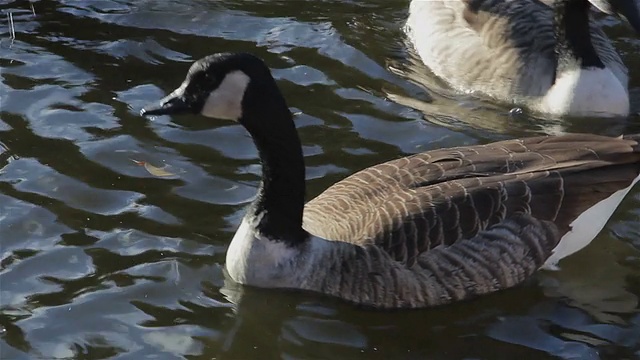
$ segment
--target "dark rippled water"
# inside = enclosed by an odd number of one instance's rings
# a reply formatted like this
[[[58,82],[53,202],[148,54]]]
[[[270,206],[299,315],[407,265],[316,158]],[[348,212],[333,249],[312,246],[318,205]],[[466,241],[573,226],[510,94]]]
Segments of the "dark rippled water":
[[[2,81],[0,123],[0,359],[212,359],[326,359],[349,358],[412,359],[511,359],[515,358],[640,359],[640,223],[640,189],[632,193],[592,246],[562,263],[562,272],[542,272],[524,286],[474,301],[428,310],[384,313],[365,311],[320,296],[247,289],[225,282],[222,270],[224,255],[243,208],[255,193],[259,170],[257,154],[247,134],[236,124],[198,120],[196,127],[184,127],[163,116],[150,123],[136,115],[142,106],[157,99],[180,82],[192,60],[219,51],[252,51],[268,61],[294,112],[308,162],[309,198],[358,169],[405,154],[452,145],[483,143],[509,137],[568,131],[590,131],[613,134],[640,130],[637,117],[619,121],[570,120],[556,121],[509,115],[509,108],[447,93],[418,63],[401,30],[409,1],[230,1],[76,1],[33,1],[0,2],[0,60]],[[614,38],[631,70],[634,110],[640,109],[640,45],[627,27],[607,19],[607,32]],[[16,38],[10,41],[7,13],[12,12]]]

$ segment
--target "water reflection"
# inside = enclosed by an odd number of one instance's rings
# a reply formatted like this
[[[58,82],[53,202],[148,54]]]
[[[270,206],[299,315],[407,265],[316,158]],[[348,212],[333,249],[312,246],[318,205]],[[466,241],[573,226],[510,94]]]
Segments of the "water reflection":
[[[612,134],[639,131],[635,117],[612,122],[573,119],[555,121],[510,114],[511,108],[449,92],[426,72],[406,45],[401,28],[408,2],[368,1],[114,1],[34,1],[35,16],[27,0],[1,3],[2,14],[13,12],[16,34],[14,42],[1,41],[0,61],[3,86],[0,125],[0,347],[2,359],[55,358],[276,358],[399,358],[403,359],[510,358],[631,358],[638,356],[640,253],[638,190],[627,200],[595,244],[563,264],[562,272],[542,273],[519,288],[454,306],[410,312],[374,312],[315,295],[244,288],[227,282],[222,269],[226,248],[247,204],[255,194],[260,169],[255,148],[241,127],[193,117],[181,122],[163,116],[149,122],[138,117],[138,109],[175,87],[193,59],[218,51],[251,51],[267,59],[292,108],[304,147],[310,198],[357,169],[409,153],[446,146],[481,143],[514,136],[567,131],[595,131]],[[636,111],[640,103],[638,42],[614,22],[611,27],[632,73],[632,98]],[[175,176],[156,176],[145,164],[172,172]]]

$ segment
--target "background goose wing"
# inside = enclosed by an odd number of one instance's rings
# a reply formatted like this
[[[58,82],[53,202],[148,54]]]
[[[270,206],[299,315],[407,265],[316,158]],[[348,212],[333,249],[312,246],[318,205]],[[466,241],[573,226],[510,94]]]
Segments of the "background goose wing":
[[[552,84],[555,67],[554,55],[553,12],[549,6],[537,0],[465,0],[453,1],[444,0],[440,1],[412,1],[407,26],[409,35],[423,61],[435,74],[449,82],[452,86],[462,91],[473,90],[501,98],[509,98],[514,95],[527,95],[534,96],[544,94]]]
[[[449,245],[477,236],[480,232],[523,212],[540,221],[553,222],[559,235],[569,232],[571,222],[593,205],[630,185],[640,171],[638,144],[634,139],[613,138],[584,134],[574,134],[559,137],[540,137],[500,142],[487,145],[436,150],[380,164],[357,173],[335,184],[306,205],[304,217],[304,228],[312,234],[331,240],[338,240],[363,245],[376,245],[397,260],[410,266],[416,263],[421,255],[440,245]]]
[[[628,70],[620,56],[611,41],[606,35],[600,26],[593,20],[590,23],[591,39],[594,47],[598,55],[606,67],[609,68],[616,77],[626,89],[628,86]]]

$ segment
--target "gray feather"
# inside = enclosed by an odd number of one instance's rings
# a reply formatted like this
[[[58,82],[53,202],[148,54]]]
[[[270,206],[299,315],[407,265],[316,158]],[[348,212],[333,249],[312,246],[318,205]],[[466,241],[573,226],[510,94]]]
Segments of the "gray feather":
[[[319,259],[323,266],[322,276],[308,279],[303,287],[309,290],[318,291],[363,305],[381,308],[410,308],[440,305],[471,298],[515,286],[533,274],[544,262],[560,238],[556,226],[551,222],[538,220],[527,214],[516,214],[468,239],[461,240],[449,246],[438,246],[428,252],[422,253],[411,266],[397,262],[391,255],[372,245],[361,247],[339,242],[326,257]]]

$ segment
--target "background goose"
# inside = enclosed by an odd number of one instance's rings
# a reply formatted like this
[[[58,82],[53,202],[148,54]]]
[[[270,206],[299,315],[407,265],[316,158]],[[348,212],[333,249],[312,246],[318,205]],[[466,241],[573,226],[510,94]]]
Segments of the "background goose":
[[[505,101],[521,104],[535,111],[556,115],[587,115],[594,116],[629,115],[629,105],[627,69],[604,32],[589,19],[590,3],[607,13],[626,18],[636,31],[640,33],[640,8],[636,0],[490,0],[412,0],[406,26],[409,38],[424,63],[438,76],[460,91],[481,93]]]
[[[486,145],[435,150],[394,160],[365,169],[337,183],[305,205],[305,170],[300,142],[290,111],[268,68],[260,59],[248,54],[225,53],[209,56],[194,62],[181,86],[156,105],[141,110],[144,115],[192,113],[240,122],[252,136],[262,162],[262,180],[257,196],[249,207],[228,249],[225,265],[231,278],[239,283],[261,287],[301,289],[319,292],[359,304],[381,308],[407,308],[440,305],[511,287],[523,281],[542,266],[552,267],[562,258],[586,246],[598,233],[627,193],[640,177],[640,135],[615,138],[582,134],[503,141]]]

